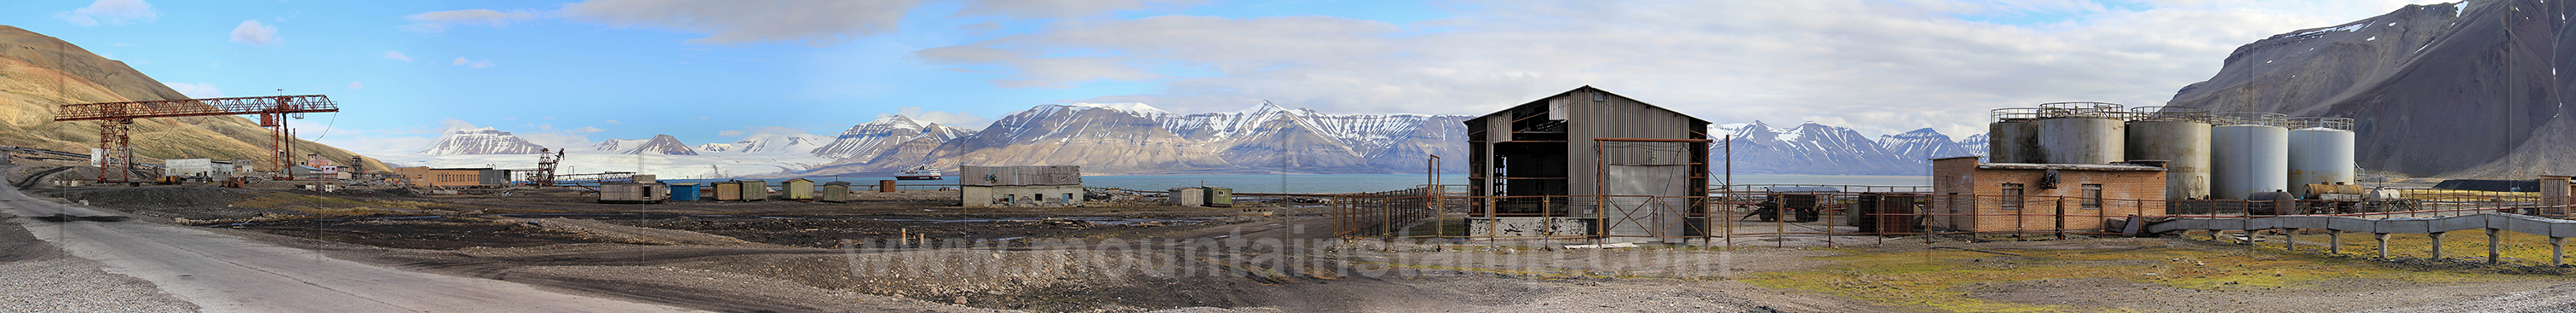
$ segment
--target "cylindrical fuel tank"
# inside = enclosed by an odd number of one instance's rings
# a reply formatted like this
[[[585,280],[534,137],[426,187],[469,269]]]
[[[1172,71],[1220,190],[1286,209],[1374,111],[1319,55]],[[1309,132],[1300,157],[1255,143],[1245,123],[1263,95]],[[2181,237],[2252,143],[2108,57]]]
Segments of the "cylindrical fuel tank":
[[[2259,192],[2287,191],[2288,187],[2288,129],[2281,127],[2278,118],[2233,119],[2222,117],[2219,125],[2211,130],[2212,180],[2211,187],[2214,199],[2243,199]]]
[[[2003,108],[1993,110],[1994,118],[1988,133],[1989,144],[1988,163],[2041,163],[2045,162],[2039,147],[2039,136],[2040,130],[2038,122],[2039,108]]]
[[[2355,184],[2355,133],[2350,130],[2351,120],[2346,118],[2299,118],[2291,120],[2291,127],[2297,127],[2288,132],[2288,185],[2293,195],[2308,195],[2305,184]]]
[[[2211,136],[2212,126],[2206,122],[2185,120],[2142,120],[2130,122],[2127,128],[2126,151],[2129,160],[2166,160],[2167,187],[2166,200],[2192,199],[2207,199],[2210,195]]]
[[[2044,104],[2040,121],[2039,144],[2044,155],[2043,162],[2057,164],[2108,164],[2126,160],[2125,149],[2125,112],[2116,104],[2093,102],[2063,102]]]

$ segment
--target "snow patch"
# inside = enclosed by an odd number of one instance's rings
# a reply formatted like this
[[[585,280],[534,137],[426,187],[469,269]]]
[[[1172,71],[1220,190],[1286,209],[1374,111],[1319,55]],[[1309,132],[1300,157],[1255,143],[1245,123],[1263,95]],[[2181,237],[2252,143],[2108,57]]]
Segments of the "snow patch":
[[[2373,36],[2366,39],[2364,40],[2367,41],[2375,41],[2376,37],[2377,36]]]
[[[1109,109],[1141,115],[1171,114],[1170,112],[1159,109],[1143,103],[1079,103],[1067,104],[1067,106],[1097,108]]]

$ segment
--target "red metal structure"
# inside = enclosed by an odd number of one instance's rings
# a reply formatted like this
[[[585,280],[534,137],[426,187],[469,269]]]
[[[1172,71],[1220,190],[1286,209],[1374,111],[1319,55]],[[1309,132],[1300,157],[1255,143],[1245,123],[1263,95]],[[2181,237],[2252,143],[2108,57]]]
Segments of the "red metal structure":
[[[134,119],[147,118],[204,116],[251,114],[259,115],[260,126],[273,130],[272,146],[279,179],[287,179],[289,174],[292,138],[284,124],[288,115],[312,112],[338,112],[337,104],[322,94],[281,96],[188,99],[72,104],[62,106],[53,121],[101,120],[100,146],[105,152],[98,182],[102,183],[130,181],[133,167],[128,126]],[[110,180],[110,172],[114,172],[115,180]]]

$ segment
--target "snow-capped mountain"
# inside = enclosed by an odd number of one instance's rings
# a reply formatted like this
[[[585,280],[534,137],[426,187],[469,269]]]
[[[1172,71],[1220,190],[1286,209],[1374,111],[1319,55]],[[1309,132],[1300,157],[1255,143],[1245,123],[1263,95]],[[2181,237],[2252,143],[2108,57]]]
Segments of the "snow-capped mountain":
[[[804,154],[827,145],[833,141],[833,137],[805,134],[781,134],[762,133],[750,135],[739,141],[731,143],[712,143],[699,145],[695,150],[711,153],[715,152],[777,154],[787,153]]]
[[[1960,146],[1968,151],[1980,156],[1984,156],[1988,154],[1990,150],[1988,135],[1982,133],[1963,138],[1959,140]]]
[[[693,149],[671,136],[657,134],[654,138],[637,140],[631,139],[611,139],[603,141],[593,147],[595,151],[612,152],[619,154],[654,154],[677,155],[699,155]]]
[[[1883,135],[1876,141],[1881,147],[1899,159],[1915,161],[1928,167],[1930,159],[1963,156],[1982,156],[1987,153],[1982,146],[1982,134],[1971,136],[1979,139],[1979,147],[1971,148],[1967,143],[1956,141],[1930,128],[1925,128],[1894,135]]]
[[[920,148],[925,142],[916,140],[890,145],[883,140],[873,147],[882,152],[871,158],[853,157],[814,173],[875,173],[928,164],[938,166],[1001,164],[1081,165],[1093,173],[1268,173],[1281,170],[1305,173],[1419,173],[1428,154],[1449,155],[1447,169],[1459,169],[1464,163],[1464,116],[1404,114],[1374,115],[1340,115],[1261,104],[1242,111],[1180,115],[1139,103],[1044,105],[1002,118],[984,130],[963,135],[924,152]],[[844,142],[878,133],[863,124],[842,136]]]
[[[946,138],[936,139],[942,142],[962,136],[963,130],[932,123],[923,123],[899,114],[883,117],[867,123],[856,125],[835,137],[831,137],[817,147],[807,149],[812,156],[837,159],[873,159],[887,150],[927,133]]]
[[[1733,124],[1712,126],[1718,130],[1732,133],[1731,143],[1734,156],[1734,170],[1739,173],[1869,175],[1920,175],[1929,171],[1928,167],[1909,161],[1881,147],[1878,143],[1849,128],[1807,123],[1788,128],[1779,128],[1757,121],[1752,124]],[[1724,155],[1713,158],[1723,160]]]
[[[427,155],[511,154],[538,154],[544,147],[531,143],[508,132],[499,131],[494,128],[485,127],[481,128],[452,130],[442,134],[440,138],[426,148],[415,153]]]

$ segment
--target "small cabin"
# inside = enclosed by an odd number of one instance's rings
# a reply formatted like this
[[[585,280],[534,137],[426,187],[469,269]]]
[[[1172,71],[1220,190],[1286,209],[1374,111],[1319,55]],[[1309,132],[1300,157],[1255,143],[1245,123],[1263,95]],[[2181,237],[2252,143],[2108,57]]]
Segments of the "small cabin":
[[[599,186],[599,203],[639,204],[657,204],[669,199],[670,186],[659,183],[606,183]]]

